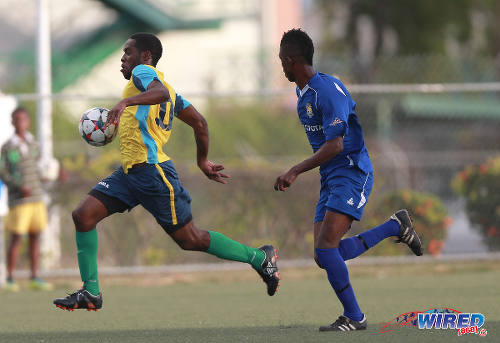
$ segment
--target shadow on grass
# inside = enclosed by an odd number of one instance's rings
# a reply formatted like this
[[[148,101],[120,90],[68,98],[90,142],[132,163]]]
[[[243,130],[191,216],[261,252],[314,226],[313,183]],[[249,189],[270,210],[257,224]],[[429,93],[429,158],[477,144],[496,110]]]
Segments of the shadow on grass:
[[[484,326],[488,331],[488,335],[484,337],[472,334],[458,337],[456,330],[420,330],[414,327],[400,328],[384,334],[379,333],[381,326],[376,324],[369,326],[368,330],[364,331],[346,333],[342,332],[331,332],[321,333],[317,331],[317,327],[298,325],[275,327],[241,327],[219,328],[183,328],[161,329],[156,328],[148,329],[113,330],[83,331],[73,331],[69,328],[61,328],[61,332],[42,332],[0,333],[0,342],[18,343],[22,342],[57,343],[76,342],[145,342],[149,343],[160,342],[215,342],[219,343],[230,342],[257,342],[261,343],[274,342],[350,342],[446,342],[459,341],[498,342],[498,336],[500,332],[500,322],[486,322]]]

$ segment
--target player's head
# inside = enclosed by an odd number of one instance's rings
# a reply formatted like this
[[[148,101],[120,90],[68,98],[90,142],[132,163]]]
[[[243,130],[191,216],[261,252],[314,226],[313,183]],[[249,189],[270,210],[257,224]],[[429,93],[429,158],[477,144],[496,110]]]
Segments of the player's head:
[[[154,34],[148,33],[135,33],[126,41],[123,49],[124,53],[121,58],[122,66],[121,71],[125,79],[130,79],[133,68],[140,64],[148,64],[156,67],[158,61],[162,55],[162,45],[160,40]]]
[[[12,123],[15,129],[16,134],[17,133],[22,133],[27,132],[30,126],[30,118],[28,114],[27,110],[21,107],[17,107],[12,113]]]
[[[308,34],[300,29],[291,29],[283,34],[280,44],[280,50],[279,55],[285,75],[289,81],[294,82],[296,78],[296,68],[301,65],[307,65],[312,66],[313,64],[314,45]]]

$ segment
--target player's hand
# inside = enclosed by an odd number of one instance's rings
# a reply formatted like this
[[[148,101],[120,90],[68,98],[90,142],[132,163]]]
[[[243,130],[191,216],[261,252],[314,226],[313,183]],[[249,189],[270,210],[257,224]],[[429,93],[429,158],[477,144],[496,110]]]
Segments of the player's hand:
[[[20,190],[21,190],[22,197],[30,197],[32,194],[31,190],[28,188],[24,186],[21,186]]]
[[[291,169],[277,178],[275,183],[274,188],[277,191],[284,191],[295,181],[298,176],[298,174],[295,169],[296,168],[291,168]]]
[[[116,129],[116,127],[118,127],[121,115],[127,106],[125,102],[123,100],[119,102],[108,112],[107,120],[103,128],[103,130],[107,129],[107,128],[110,124],[114,124]]]
[[[220,183],[224,184],[228,183],[223,179],[228,178],[231,176],[220,172],[225,169],[223,165],[214,163],[208,160],[203,160],[198,162],[198,166],[207,177],[212,180]]]

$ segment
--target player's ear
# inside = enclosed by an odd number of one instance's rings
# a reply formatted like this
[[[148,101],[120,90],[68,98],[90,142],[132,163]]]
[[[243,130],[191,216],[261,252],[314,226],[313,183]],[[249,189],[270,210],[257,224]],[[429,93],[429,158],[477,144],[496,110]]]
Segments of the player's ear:
[[[151,51],[147,50],[142,52],[141,53],[141,60],[143,63],[144,64],[152,65],[152,56]]]
[[[284,60],[287,64],[293,64],[294,62],[294,60],[292,56],[286,56],[285,55]]]
[[[304,58],[303,60],[302,56],[298,55],[292,55],[294,56],[290,56],[291,61],[290,63],[292,64],[296,63],[303,64],[304,62]]]

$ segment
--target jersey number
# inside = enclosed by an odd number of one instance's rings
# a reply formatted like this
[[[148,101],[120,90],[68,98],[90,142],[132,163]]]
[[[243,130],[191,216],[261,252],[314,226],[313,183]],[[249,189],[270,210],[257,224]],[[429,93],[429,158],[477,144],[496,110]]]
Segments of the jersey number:
[[[172,126],[172,122],[174,113],[174,106],[171,99],[170,97],[168,101],[170,103],[169,110],[169,118],[168,123],[166,126],[164,122],[166,111],[167,103],[165,102],[161,103],[160,106],[159,118],[156,119],[156,121],[157,125],[161,127],[163,130],[170,131]]]

